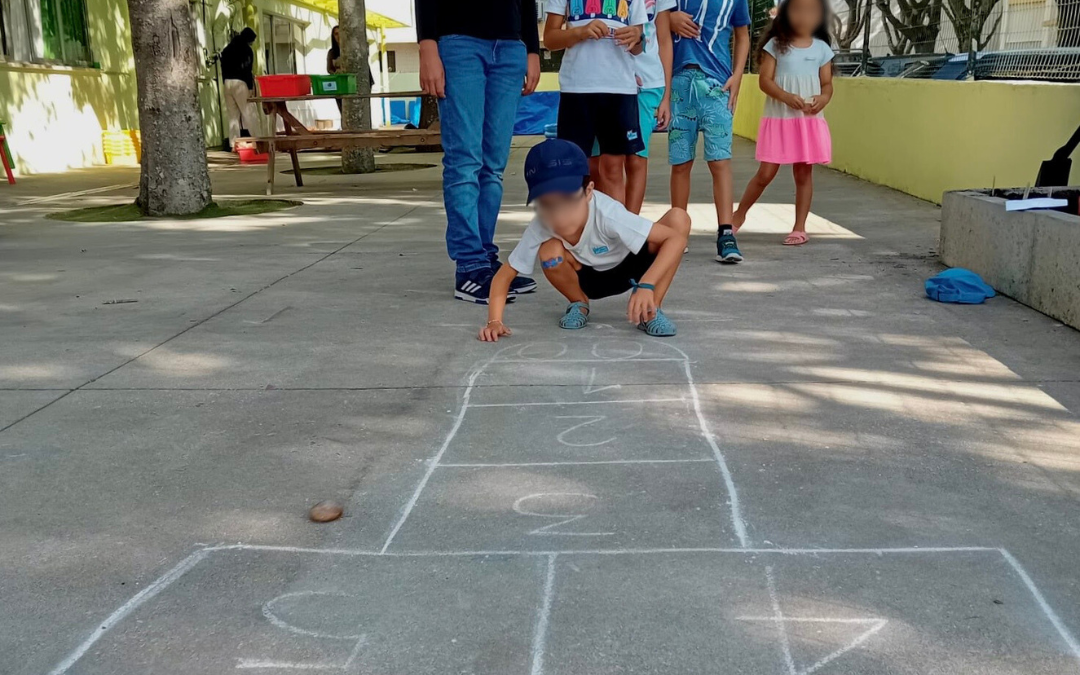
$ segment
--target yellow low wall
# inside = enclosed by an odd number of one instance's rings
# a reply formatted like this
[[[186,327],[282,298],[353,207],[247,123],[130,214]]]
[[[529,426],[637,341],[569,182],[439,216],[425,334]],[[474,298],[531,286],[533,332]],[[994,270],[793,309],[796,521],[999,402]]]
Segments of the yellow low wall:
[[[940,204],[944,192],[958,189],[991,187],[1021,187],[1033,183],[1041,163],[1069,138],[1080,122],[1080,85],[1040,83],[926,81],[882,78],[840,78],[835,81],[835,96],[826,111],[833,139],[833,168]],[[735,120],[735,134],[754,140],[765,98],[754,75],[745,77]],[[1072,173],[1072,184],[1080,183],[1080,160]]]

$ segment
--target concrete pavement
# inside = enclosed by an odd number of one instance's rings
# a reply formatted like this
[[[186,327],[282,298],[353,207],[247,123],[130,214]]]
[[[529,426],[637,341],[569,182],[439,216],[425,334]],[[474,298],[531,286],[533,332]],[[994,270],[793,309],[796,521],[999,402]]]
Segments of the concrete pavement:
[[[360,673],[944,673],[1072,673],[1080,669],[1080,503],[1080,334],[1003,297],[973,308],[934,304],[923,297],[922,280],[936,271],[937,207],[836,173],[819,171],[810,246],[780,247],[790,216],[791,178],[778,180],[739,237],[747,263],[717,266],[710,236],[696,236],[665,307],[681,331],[670,341],[650,340],[624,322],[622,298],[598,302],[590,329],[571,335],[555,326],[563,304],[546,284],[507,311],[514,337],[493,347],[474,340],[486,311],[452,300],[443,241],[439,169],[365,177],[311,176],[305,189],[283,188],[306,205],[270,215],[218,220],[89,225],[43,220],[46,211],[130,198],[136,174],[129,169],[31,180],[3,197],[0,251],[0,673],[21,675],[334,671]],[[511,248],[525,225],[522,139],[511,160],[499,245]],[[262,169],[215,170],[215,194],[258,194]],[[701,232],[713,228],[707,175],[700,166],[690,208]],[[306,508],[325,497],[346,501],[346,518],[326,526],[306,522]],[[667,167],[654,160],[647,213],[664,209]],[[750,145],[739,143],[736,191],[754,171]]]

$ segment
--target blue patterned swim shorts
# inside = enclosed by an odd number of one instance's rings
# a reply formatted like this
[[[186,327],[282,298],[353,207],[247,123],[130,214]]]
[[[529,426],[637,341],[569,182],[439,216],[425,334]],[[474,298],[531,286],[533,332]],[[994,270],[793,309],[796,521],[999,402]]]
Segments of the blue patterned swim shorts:
[[[669,164],[676,165],[687,163],[695,158],[699,129],[704,137],[704,152],[707,162],[731,159],[733,115],[728,106],[729,96],[723,89],[723,84],[708,76],[700,70],[687,68],[674,75],[672,82],[671,102],[673,118],[668,136],[669,144]]]

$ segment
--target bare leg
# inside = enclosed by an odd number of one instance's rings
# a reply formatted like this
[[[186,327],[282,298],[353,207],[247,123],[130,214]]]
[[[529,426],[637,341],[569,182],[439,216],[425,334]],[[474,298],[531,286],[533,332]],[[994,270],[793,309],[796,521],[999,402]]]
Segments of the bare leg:
[[[626,164],[626,155],[601,155],[599,161],[603,187],[601,191],[610,197],[624,204],[626,197],[624,172]]]
[[[690,186],[690,176],[693,165],[693,160],[680,164],[671,167],[670,190],[671,204],[673,208],[678,208],[686,210],[688,206]]]
[[[776,176],[779,168],[777,164],[761,162],[758,170],[747,185],[733,217],[732,224],[736,231],[743,225],[750,209],[758,200],[764,191]]]
[[[795,205],[796,209],[796,215],[793,231],[800,232],[805,232],[807,218],[811,207],[813,195],[813,182],[812,178],[813,166],[809,164],[794,164],[792,168],[796,187]]]
[[[685,209],[674,207],[665,213],[654,226],[663,226],[674,230],[685,238],[689,236],[691,225],[691,220]],[[657,306],[661,305],[682,260],[681,257],[655,285],[654,295]],[[655,253],[659,250],[659,246],[654,244],[648,244],[650,253]]]
[[[730,160],[720,160],[708,162],[712,177],[714,202],[717,214],[718,225],[731,225],[733,213],[733,193],[731,164]]]
[[[540,246],[539,257],[544,275],[556,290],[571,302],[589,302],[580,286],[577,272],[582,266],[565,248],[559,239],[549,239]]]
[[[596,185],[596,189],[599,189],[600,183],[600,168],[599,155],[588,158],[590,173],[592,179]]]
[[[640,214],[644,200],[647,183],[648,167],[648,158],[634,154],[626,156],[626,208],[633,213]]]

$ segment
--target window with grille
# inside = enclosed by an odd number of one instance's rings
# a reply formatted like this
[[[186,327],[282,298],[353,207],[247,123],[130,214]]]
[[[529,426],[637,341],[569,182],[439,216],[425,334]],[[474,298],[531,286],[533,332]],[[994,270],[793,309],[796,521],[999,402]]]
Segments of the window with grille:
[[[91,65],[93,60],[90,44],[85,0],[0,0],[0,54],[6,60],[71,65]]]

